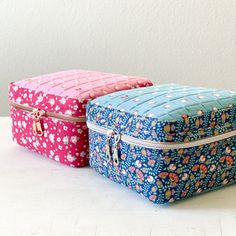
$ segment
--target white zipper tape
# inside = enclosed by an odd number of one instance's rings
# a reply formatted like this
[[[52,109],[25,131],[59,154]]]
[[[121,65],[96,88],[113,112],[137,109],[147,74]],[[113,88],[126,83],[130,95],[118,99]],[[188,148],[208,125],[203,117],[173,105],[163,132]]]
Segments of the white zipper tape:
[[[234,130],[226,133],[211,137],[201,139],[201,140],[186,142],[181,143],[173,142],[161,142],[146,140],[135,138],[127,135],[121,134],[120,135],[120,139],[124,142],[129,144],[143,147],[151,149],[164,150],[172,149],[176,149],[189,148],[208,144],[222,140],[236,136],[236,130]],[[87,121],[87,124],[88,128],[96,132],[106,135],[111,129],[104,128]]]

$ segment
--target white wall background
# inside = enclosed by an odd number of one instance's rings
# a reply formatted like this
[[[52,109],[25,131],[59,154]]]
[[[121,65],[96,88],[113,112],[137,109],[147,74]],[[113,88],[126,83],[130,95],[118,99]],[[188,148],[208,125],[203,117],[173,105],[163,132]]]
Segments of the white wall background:
[[[8,115],[7,90],[7,84],[11,81],[46,73],[63,70],[78,68],[146,76],[158,83],[167,83],[172,82],[236,90],[236,0],[34,0],[0,0],[0,97],[0,115]]]

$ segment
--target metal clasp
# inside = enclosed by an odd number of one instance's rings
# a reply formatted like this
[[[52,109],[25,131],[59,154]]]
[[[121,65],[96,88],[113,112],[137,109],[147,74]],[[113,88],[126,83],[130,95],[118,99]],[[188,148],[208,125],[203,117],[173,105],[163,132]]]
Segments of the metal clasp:
[[[118,166],[119,164],[119,154],[118,145],[121,138],[120,134],[114,134],[114,138],[113,151],[113,162],[114,166]]]
[[[106,145],[106,157],[109,162],[111,159],[111,148],[110,141],[114,133],[112,130],[110,130],[107,132]]]
[[[34,108],[32,112],[33,124],[33,133],[34,135],[43,136],[43,130],[41,120],[42,116],[45,115],[45,111],[43,110],[39,110],[38,108]]]

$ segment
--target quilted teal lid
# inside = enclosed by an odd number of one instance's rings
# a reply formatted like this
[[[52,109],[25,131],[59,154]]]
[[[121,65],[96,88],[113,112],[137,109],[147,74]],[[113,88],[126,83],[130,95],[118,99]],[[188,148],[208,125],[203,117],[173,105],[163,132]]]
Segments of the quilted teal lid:
[[[236,105],[236,92],[232,91],[187,86],[172,84],[166,84],[164,85],[158,85],[150,87],[123,91],[110,94],[96,99],[93,102],[112,109],[121,111],[144,117],[153,117],[160,121],[182,120],[183,113],[189,116],[194,116],[231,107],[231,106]]]
[[[159,85],[149,87],[123,91],[114,93],[100,97],[90,102],[87,106],[87,121],[98,126],[114,130],[119,133],[147,140],[166,142],[184,142],[193,141],[217,135],[236,130],[236,92],[217,89],[212,89],[171,84]]]

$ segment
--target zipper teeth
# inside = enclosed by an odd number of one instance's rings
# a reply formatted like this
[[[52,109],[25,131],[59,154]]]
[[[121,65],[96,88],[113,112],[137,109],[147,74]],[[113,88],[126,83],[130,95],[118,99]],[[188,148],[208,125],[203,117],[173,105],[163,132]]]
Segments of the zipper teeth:
[[[135,145],[147,148],[160,150],[169,149],[175,149],[190,148],[192,147],[204,145],[216,142],[225,139],[236,136],[236,130],[234,130],[226,133],[211,137],[207,138],[204,138],[200,140],[180,143],[176,142],[161,142],[146,140],[144,140],[121,134],[121,139],[122,141],[132,145]],[[87,124],[88,128],[96,132],[103,133],[101,134],[106,134],[110,130],[109,129],[97,126],[97,125],[90,123],[92,122],[87,122]]]
[[[86,122],[86,118],[85,116],[75,117],[67,115],[55,113],[53,112],[45,111],[45,116],[62,120],[68,121],[72,123],[81,122]],[[10,105],[20,110],[27,111],[27,112],[31,112],[33,111],[33,107],[28,106],[16,103],[17,102],[10,101]]]

